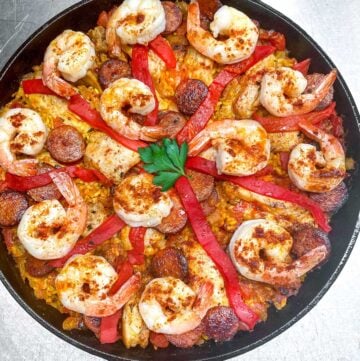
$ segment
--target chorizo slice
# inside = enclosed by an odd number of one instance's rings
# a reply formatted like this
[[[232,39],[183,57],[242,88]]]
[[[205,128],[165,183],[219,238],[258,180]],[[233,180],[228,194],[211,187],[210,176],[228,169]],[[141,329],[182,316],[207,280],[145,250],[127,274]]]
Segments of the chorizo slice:
[[[204,326],[204,331],[206,336],[217,341],[227,341],[234,337],[237,332],[239,328],[239,321],[237,317],[232,308],[224,306],[217,306],[208,310],[206,315],[203,320]]]
[[[47,142],[47,148],[53,158],[57,161],[64,163],[73,163],[80,160],[83,156],[85,152],[85,143],[83,138],[79,131],[73,127],[68,125],[62,125],[51,130],[48,137]]]
[[[188,264],[187,260],[185,256],[181,250],[173,247],[168,247],[156,253],[152,259],[151,264],[151,270],[152,274],[156,277],[174,277],[182,280],[186,280],[188,275]]]
[[[200,80],[196,79],[188,79],[178,84],[180,85],[176,88],[175,95],[176,102],[179,110],[186,115],[191,115],[195,113],[195,112],[206,97],[208,93],[208,89],[206,85]]]
[[[204,16],[211,21],[213,20],[214,16],[214,15],[219,8],[223,6],[223,5],[220,0],[198,0],[199,7],[200,9],[200,13]]]
[[[46,261],[37,259],[38,258],[33,257],[29,254],[26,259],[25,265],[25,269],[27,273],[31,276],[36,277],[42,277],[47,275],[52,272],[55,268],[52,266]]]
[[[27,191],[27,193],[31,198],[37,202],[40,202],[46,200],[55,199],[59,199],[61,198],[61,194],[55,184],[51,183],[49,184],[44,186],[31,189],[31,190]],[[50,165],[51,164],[44,163],[40,163],[37,167],[37,175],[47,173],[51,171],[55,168]]]
[[[16,225],[20,222],[21,218],[29,205],[25,195],[21,193],[14,191],[3,191],[0,195],[0,227],[10,227]]]
[[[191,170],[186,170],[186,173],[188,177],[190,183],[199,202],[205,201],[205,200],[209,198],[214,189],[214,179],[212,176]]]
[[[161,112],[158,117],[159,123],[160,126],[164,129],[166,134],[168,138],[174,139],[176,136],[185,125],[186,124],[186,120],[184,116],[178,112],[172,111],[167,111],[165,112]]]
[[[307,82],[307,86],[304,92],[305,93],[312,93],[319,85],[323,80],[323,79],[326,75],[319,73],[314,73],[306,76]],[[325,97],[316,108],[315,110],[321,110],[329,106],[333,100],[334,94],[334,90],[333,85]]]
[[[131,68],[129,64],[123,61],[116,59],[111,59],[106,61],[102,64],[98,73],[99,81],[103,89],[107,88],[111,83],[121,78],[126,77],[131,77]]]
[[[214,212],[216,208],[216,204],[218,203],[219,199],[218,193],[217,192],[215,187],[209,197],[205,201],[201,202],[201,206],[205,215],[207,216]]]
[[[179,7],[174,3],[170,1],[163,1],[162,4],[163,7],[165,12],[166,25],[165,29],[162,34],[164,35],[168,35],[174,32],[178,29],[182,22],[183,18],[182,13]]]
[[[195,345],[199,340],[204,331],[204,327],[203,323],[199,323],[201,324],[193,330],[187,332],[182,334],[176,335],[169,335],[167,334],[165,335],[168,341],[175,346],[181,348],[189,348]]]

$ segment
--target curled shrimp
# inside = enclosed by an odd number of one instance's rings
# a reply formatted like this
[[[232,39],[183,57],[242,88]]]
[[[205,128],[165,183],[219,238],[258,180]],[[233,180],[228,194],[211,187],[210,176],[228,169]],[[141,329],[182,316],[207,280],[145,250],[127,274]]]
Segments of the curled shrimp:
[[[210,143],[216,150],[216,164],[219,173],[243,176],[253,174],[264,168],[267,164],[270,156],[270,142],[264,128],[257,122],[253,120],[224,120],[214,122],[209,125],[192,139],[189,144],[189,155],[192,156],[196,155],[207,147]]]
[[[302,73],[293,69],[285,67],[282,67],[268,72],[263,76],[261,84],[260,101],[263,106],[273,115],[280,117],[305,114],[315,109],[328,93],[336,78],[336,70],[332,70],[329,74],[325,76],[318,86],[310,93],[303,94],[307,85],[307,81]]]
[[[290,234],[283,228],[274,222],[262,219],[243,222],[233,235],[229,245],[229,250],[231,258],[238,271],[245,277],[255,281],[281,286],[285,286],[298,283],[300,278],[312,269],[325,259],[328,253],[326,245],[320,245],[303,255],[295,261],[291,258],[290,253],[293,244],[293,240]]]
[[[201,285],[197,296],[192,289],[179,279],[171,277],[155,278],[148,283],[141,296],[139,304],[139,311],[147,327],[153,332],[176,335],[185,333],[194,329],[199,326],[203,318],[211,305],[213,290],[212,282],[206,281]]]
[[[0,164],[3,169],[10,173],[22,176],[27,176],[36,174],[36,168],[37,160],[31,159],[16,160],[15,153],[20,153],[28,155],[37,155],[43,149],[47,136],[47,129],[40,115],[36,112],[30,109],[20,108],[15,108],[6,112],[0,119]]]
[[[75,82],[84,77],[89,69],[94,65],[95,57],[95,48],[89,37],[83,33],[70,30],[65,30],[50,43],[45,53],[42,79],[43,78],[43,83],[60,96],[69,97],[77,94],[77,89],[66,81]],[[64,78],[63,80],[60,76]]]
[[[345,160],[345,154],[342,146],[338,139],[315,126],[307,123],[300,123],[299,125],[302,131],[311,139],[319,143],[322,152],[318,151],[314,145],[302,143],[295,146],[290,155],[288,166],[288,173],[291,180],[299,189],[310,192],[316,192],[321,193],[330,191],[337,187],[342,181],[346,175]]]
[[[124,44],[146,44],[155,38],[165,30],[166,22],[164,10],[160,0],[125,0],[112,14],[108,22],[106,32],[106,37],[107,43],[112,54],[120,54],[120,46],[117,35]]]
[[[188,7],[187,30],[187,37],[190,43],[197,51],[220,64],[230,64],[238,62],[247,58],[253,53],[259,36],[259,32],[256,26],[250,18],[240,11],[232,7],[224,5],[214,14],[214,19],[210,26],[212,34],[201,27],[200,20],[200,11],[198,2],[192,2]],[[224,40],[216,39],[219,35],[227,38]]]
[[[140,81],[136,79],[121,78],[110,84],[110,86],[102,93],[100,101],[100,113],[109,126],[130,139],[140,139],[149,141],[153,141],[163,136],[165,130],[160,126],[142,126],[133,119],[131,115],[134,114],[146,115],[153,111],[155,107],[155,99],[149,87]]]
[[[78,189],[68,174],[63,171],[58,173],[50,173],[51,178],[69,205],[66,211],[58,200],[54,199],[50,200],[46,200],[36,204],[27,209],[21,219],[17,232],[19,239],[27,251],[34,257],[38,259],[47,260],[56,259],[65,256],[73,247],[85,229],[87,217],[87,207],[80,194]]]
[[[124,306],[124,305],[140,287],[141,283],[141,278],[139,273],[135,274],[127,280],[115,294],[110,295],[109,291],[119,276],[114,269],[104,257],[87,254],[85,255],[77,255],[69,259],[56,278],[55,284],[61,303],[68,309],[92,317],[105,317],[113,314]]]

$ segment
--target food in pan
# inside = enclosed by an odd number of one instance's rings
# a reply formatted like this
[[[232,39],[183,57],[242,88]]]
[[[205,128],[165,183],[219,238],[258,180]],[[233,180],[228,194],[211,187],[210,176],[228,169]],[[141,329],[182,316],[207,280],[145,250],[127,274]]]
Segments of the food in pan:
[[[336,112],[333,90],[337,70],[325,74],[310,73],[311,59],[294,59],[286,49],[286,34],[264,29],[240,10],[221,4],[218,0],[185,2],[126,0],[108,12],[102,11],[95,27],[86,33],[67,28],[48,45],[43,62],[24,75],[19,88],[12,100],[0,110],[0,164],[1,168],[0,217],[3,239],[23,278],[33,289],[36,296],[65,314],[63,328],[89,330],[103,343],[123,342],[126,347],[192,347],[210,340],[222,342],[232,339],[236,334],[253,330],[258,322],[266,322],[268,306],[273,305],[279,310],[286,306],[287,298],[296,295],[308,272],[322,265],[330,257],[331,247],[328,236],[331,217],[347,200],[347,188],[344,182],[350,162],[346,161],[342,118]]]

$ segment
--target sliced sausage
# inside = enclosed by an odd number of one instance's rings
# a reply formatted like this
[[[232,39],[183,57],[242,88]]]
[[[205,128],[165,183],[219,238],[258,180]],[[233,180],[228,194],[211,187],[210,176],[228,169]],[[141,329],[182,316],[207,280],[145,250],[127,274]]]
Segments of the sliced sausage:
[[[166,133],[168,138],[174,139],[176,136],[185,125],[186,124],[186,120],[183,115],[182,116],[179,112],[171,111],[167,111],[165,112],[161,112],[158,117],[159,121],[159,125],[164,129]]]
[[[199,202],[201,202],[207,199],[211,194],[214,188],[214,179],[212,176],[191,170],[186,170],[186,173],[188,177],[190,183]]]
[[[28,274],[34,277],[42,277],[52,272],[55,268],[48,263],[47,261],[41,260],[35,258],[30,255],[28,255],[26,259],[25,265],[25,269]]]
[[[111,59],[104,62],[101,66],[98,74],[100,83],[103,89],[107,88],[111,83],[121,78],[126,77],[131,77],[131,68],[129,64],[123,61],[116,59]]]
[[[325,245],[328,251],[326,259],[327,259],[330,253],[331,249],[331,244],[329,239],[326,233],[319,229],[311,225],[299,225],[292,231],[293,243],[291,252],[297,259],[313,249],[322,245]]]
[[[173,247],[168,247],[156,253],[152,259],[151,265],[151,269],[152,273],[155,277],[174,277],[182,280],[186,280],[188,275],[188,264],[186,258],[181,250]]]
[[[154,348],[166,348],[169,346],[169,342],[164,334],[161,334],[150,331],[149,341],[156,347]]]
[[[177,105],[179,110],[183,113],[187,115],[192,115],[198,108],[207,95],[208,89],[206,85],[201,81],[197,79],[188,79],[179,84],[176,90],[175,95]]]
[[[317,88],[324,78],[326,76],[323,74],[318,73],[314,73],[306,76],[307,82],[307,86],[304,92],[305,93],[311,93]],[[328,93],[315,110],[321,110],[325,108],[330,105],[333,100],[334,94],[334,89],[332,85]]]
[[[168,341],[174,345],[175,346],[181,348],[189,348],[195,345],[199,340],[204,331],[204,326],[202,322],[200,325],[193,330],[187,332],[182,334],[176,335],[165,335]]]
[[[176,31],[181,24],[183,18],[182,13],[179,7],[174,3],[170,1],[163,1],[162,3],[163,9],[164,7],[166,22],[166,26],[164,32],[161,34],[165,35],[168,35]]]
[[[309,194],[309,197],[319,204],[319,205],[324,212],[336,213],[340,208],[344,205],[348,198],[348,191],[346,186],[344,182],[341,182],[337,187],[332,190],[328,192],[322,193],[313,193]]]
[[[100,332],[101,318],[97,317],[83,316],[83,320],[86,327],[93,332],[96,336],[97,337],[99,337]]]
[[[200,13],[212,21],[217,10],[223,5],[220,0],[198,0],[199,7],[200,9]]]
[[[10,227],[15,225],[19,223],[22,216],[28,207],[28,202],[25,195],[21,193],[13,191],[3,191],[0,195],[0,227]]]
[[[238,330],[239,326],[239,321],[237,317],[232,308],[224,306],[217,306],[208,310],[207,314],[203,320],[205,333],[208,337],[213,339],[216,341],[227,341],[234,337]]]
[[[209,197],[205,201],[201,202],[201,206],[205,215],[207,216],[213,212],[215,211],[217,203],[218,203],[219,199],[218,193],[217,192],[215,187]]]
[[[48,184],[48,185],[31,189],[31,190],[27,191],[27,193],[31,198],[37,202],[40,202],[45,200],[56,199],[60,199],[61,195],[60,191],[58,189],[55,184],[52,183]],[[49,164],[45,163],[40,163],[37,167],[37,175],[47,173],[54,169],[56,169]]]
[[[58,127],[51,130],[48,137],[47,142],[47,148],[53,158],[57,161],[64,163],[72,163],[80,160],[83,156],[85,152],[85,143],[83,138],[79,131],[73,127],[68,125],[63,125]]]

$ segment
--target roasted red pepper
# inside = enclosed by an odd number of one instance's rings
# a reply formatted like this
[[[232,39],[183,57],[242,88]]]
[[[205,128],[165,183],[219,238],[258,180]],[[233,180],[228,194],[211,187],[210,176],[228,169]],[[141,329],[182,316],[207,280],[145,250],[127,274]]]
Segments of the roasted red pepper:
[[[166,348],[169,346],[169,342],[164,334],[161,334],[150,331],[150,335],[149,340],[155,347],[160,348]]]
[[[53,260],[48,263],[54,267],[62,267],[71,256],[78,254],[85,254],[95,248],[99,245],[113,236],[122,229],[126,225],[123,221],[114,214],[106,219],[100,226],[95,229],[88,235],[84,238],[77,242],[73,249],[65,256],[59,259]]]
[[[293,69],[299,71],[305,76],[308,74],[309,68],[311,63],[311,59],[309,58],[295,64],[293,67]]]
[[[110,290],[109,291],[109,295],[114,295],[127,280],[132,276],[133,272],[133,268],[131,264],[127,261],[124,262],[117,267],[118,278],[112,286]]]
[[[146,228],[144,227],[135,227],[137,228],[132,228],[130,229],[129,238],[132,245],[133,249],[128,252],[128,259],[130,263],[131,264],[136,265],[140,265],[144,263],[144,237],[146,232]]]
[[[251,57],[239,63],[227,66],[217,75],[212,83],[209,87],[207,96],[196,111],[190,118],[187,123],[177,136],[177,139],[180,144],[186,141],[190,141],[194,136],[204,128],[214,112],[221,95],[227,84],[236,77],[246,71],[258,62],[275,51],[275,48],[271,46],[257,46]]]
[[[268,43],[275,47],[277,50],[282,51],[286,49],[286,40],[284,34],[277,32],[273,30],[265,30],[261,29],[260,31],[259,38],[262,42]]]
[[[220,272],[224,280],[226,290],[229,301],[239,319],[246,324],[249,330],[253,329],[259,318],[242,300],[238,274],[233,264],[227,254],[220,246],[207,221],[200,204],[197,199],[193,190],[187,178],[182,176],[175,182],[175,188],[188,215],[189,221],[198,241],[216,265]]]
[[[280,117],[270,116],[264,117],[257,114],[253,114],[252,118],[262,124],[266,131],[270,133],[279,132],[287,132],[300,130],[299,125],[298,127],[299,122],[309,122],[313,124],[317,124],[329,118],[334,112],[336,104],[337,103],[333,102],[326,108],[320,111],[315,111],[305,114],[301,115],[297,115],[285,117]]]
[[[176,58],[173,50],[167,40],[166,40],[160,35],[159,34],[156,38],[149,43],[149,47],[163,60],[167,67],[171,69],[176,68]]]
[[[139,80],[148,86],[151,90],[155,98],[155,109],[151,113],[147,115],[144,125],[154,125],[157,123],[158,109],[158,101],[156,96],[155,87],[149,70],[148,59],[148,48],[142,45],[136,45],[132,48],[132,60],[131,62],[132,74],[135,78]]]
[[[68,106],[69,110],[76,114],[83,120],[95,129],[99,130],[105,133],[119,143],[128,148],[136,152],[139,147],[144,147],[148,144],[139,140],[135,140],[129,139],[117,132],[106,124],[97,110],[93,109],[89,103],[83,98],[79,95],[71,96]]]
[[[55,93],[50,89],[46,86],[44,84],[42,80],[43,79],[30,79],[26,80],[22,80],[22,86],[25,94],[37,94],[52,95],[56,95],[54,96],[58,95]]]
[[[240,177],[224,175],[219,175],[217,171],[215,162],[199,157],[189,157],[186,163],[186,167],[193,170],[210,175],[219,180],[229,181],[255,193],[296,204],[308,210],[312,215],[317,224],[325,231],[328,232],[331,230],[326,216],[318,204],[309,198],[301,194],[293,192],[287,189],[270,182],[264,181],[252,176]]]

